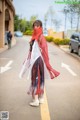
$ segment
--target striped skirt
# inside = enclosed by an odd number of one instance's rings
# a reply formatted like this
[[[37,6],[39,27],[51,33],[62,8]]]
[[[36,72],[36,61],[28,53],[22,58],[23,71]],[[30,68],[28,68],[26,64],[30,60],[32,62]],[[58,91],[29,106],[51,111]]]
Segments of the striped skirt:
[[[28,93],[34,95],[40,95],[44,93],[44,65],[43,61],[41,57],[37,57],[39,58],[34,62],[31,72],[31,84],[30,89]]]

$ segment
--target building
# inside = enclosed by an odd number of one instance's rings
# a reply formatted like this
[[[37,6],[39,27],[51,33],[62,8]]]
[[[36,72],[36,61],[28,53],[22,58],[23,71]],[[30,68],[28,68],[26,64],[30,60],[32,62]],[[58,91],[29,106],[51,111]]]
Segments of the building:
[[[0,0],[0,48],[3,48],[5,44],[5,35],[6,31],[10,30],[12,33],[13,35],[14,31],[14,21],[15,9],[13,5],[13,4],[12,0]]]

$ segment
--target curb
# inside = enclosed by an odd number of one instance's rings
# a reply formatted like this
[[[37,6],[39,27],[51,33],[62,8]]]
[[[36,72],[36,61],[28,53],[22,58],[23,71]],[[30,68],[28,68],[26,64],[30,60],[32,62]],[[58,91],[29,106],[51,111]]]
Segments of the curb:
[[[52,42],[50,43],[53,45],[54,45],[63,51],[67,54],[71,56],[72,57],[73,57],[79,61],[80,63],[80,57],[74,53],[70,53],[69,49],[69,45],[59,45],[59,46],[55,44]]]
[[[80,62],[80,58],[77,54],[73,53],[70,53],[69,48],[70,47],[59,46],[60,49],[69,55],[75,58]]]

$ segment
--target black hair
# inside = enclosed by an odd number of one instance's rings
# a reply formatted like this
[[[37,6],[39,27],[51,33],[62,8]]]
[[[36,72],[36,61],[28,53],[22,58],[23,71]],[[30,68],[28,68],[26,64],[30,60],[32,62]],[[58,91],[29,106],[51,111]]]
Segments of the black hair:
[[[35,25],[36,26],[38,27],[38,26],[42,27],[42,22],[39,20],[35,20],[33,24],[33,29]]]

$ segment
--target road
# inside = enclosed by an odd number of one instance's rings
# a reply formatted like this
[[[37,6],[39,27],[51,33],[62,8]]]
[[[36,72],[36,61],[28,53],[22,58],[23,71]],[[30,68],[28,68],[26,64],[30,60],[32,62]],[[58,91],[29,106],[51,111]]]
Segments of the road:
[[[60,76],[56,78],[53,80],[45,80],[45,95],[46,93],[45,102],[47,99],[47,102],[45,106],[43,106],[42,111],[41,110],[41,105],[38,107],[37,108],[29,106],[29,102],[31,101],[31,96],[28,95],[27,92],[28,89],[30,84],[30,81],[26,79],[26,74],[23,79],[19,79],[19,76],[18,78],[21,68],[22,64],[27,55],[29,48],[29,43],[30,37],[25,37],[25,36],[21,38],[16,38],[17,40],[17,42],[15,46],[8,50],[0,54],[0,65],[1,69],[0,74],[0,111],[9,111],[9,119],[11,120],[57,120],[80,120],[80,61],[77,59],[67,54],[59,48],[56,46],[50,43],[48,43],[48,47],[50,60],[51,65],[57,70],[60,71]],[[41,116],[47,116],[47,118],[45,119]],[[49,113],[46,113],[46,111],[47,108]],[[44,109],[43,111],[44,108],[45,107],[45,111]],[[49,119],[48,117],[49,115]]]

